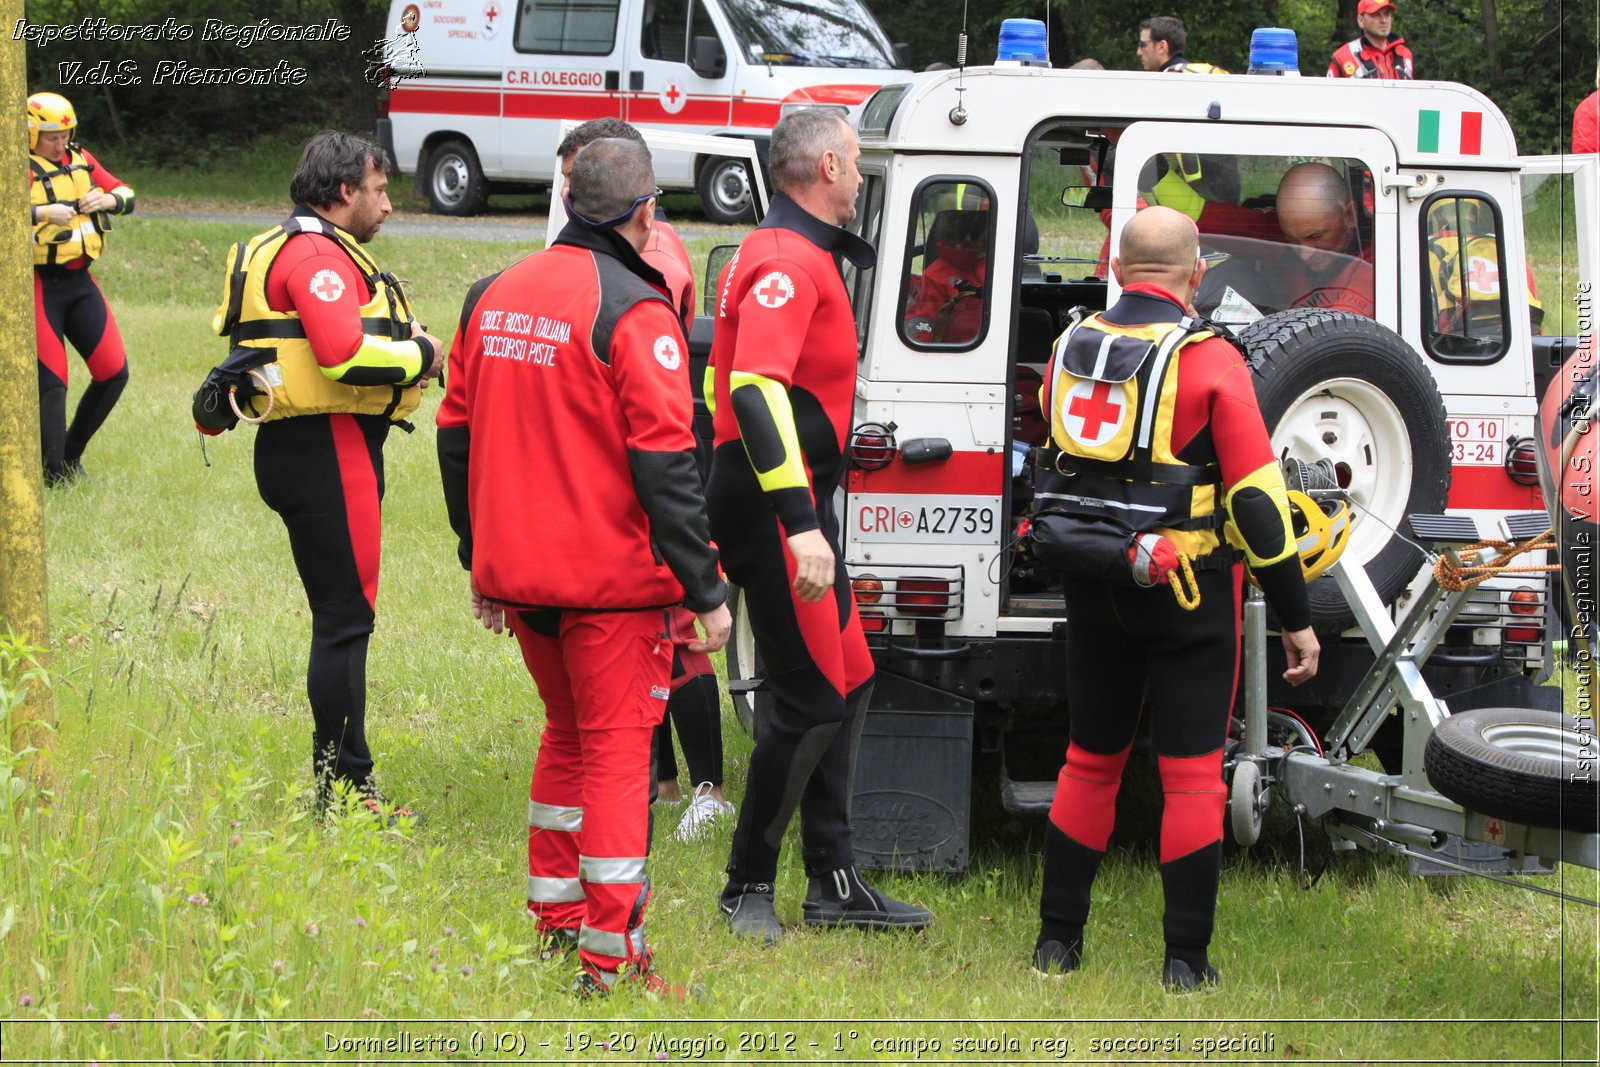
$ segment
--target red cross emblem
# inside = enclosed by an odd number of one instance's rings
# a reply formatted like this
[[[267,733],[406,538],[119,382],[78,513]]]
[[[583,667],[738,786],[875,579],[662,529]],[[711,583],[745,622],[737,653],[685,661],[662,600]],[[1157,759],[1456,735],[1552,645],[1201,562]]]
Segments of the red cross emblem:
[[[1122,422],[1126,406],[1122,399],[1122,385],[1096,381],[1076,383],[1071,389],[1065,415],[1082,423],[1076,429],[1069,420],[1066,427],[1073,439],[1092,446],[1104,443],[1114,435]]]
[[[1488,258],[1474,256],[1469,258],[1468,269],[1468,277],[1471,290],[1477,293],[1494,294],[1500,293],[1500,280],[1497,264]]]
[[[481,29],[484,37],[492,39],[496,36],[498,28],[498,17],[500,13],[496,0],[488,0],[482,11],[482,18]]]
[[[754,289],[754,295],[761,306],[772,309],[780,308],[794,296],[794,286],[792,280],[783,272],[772,272],[760,281]]]
[[[336,272],[326,269],[318,272],[312,278],[309,288],[310,292],[321,300],[327,302],[334,302],[342,296],[345,290],[345,284]]]
[[[498,10],[492,3],[485,9],[485,16],[490,25],[494,22],[498,15]]]
[[[680,88],[675,81],[669,81],[663,85],[660,91],[660,97],[663,107],[667,112],[675,114],[683,109],[686,99]]]

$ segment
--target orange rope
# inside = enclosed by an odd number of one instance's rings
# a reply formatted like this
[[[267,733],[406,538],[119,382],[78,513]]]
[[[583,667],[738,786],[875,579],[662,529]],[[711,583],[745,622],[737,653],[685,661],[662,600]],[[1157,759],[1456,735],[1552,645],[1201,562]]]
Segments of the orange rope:
[[[1459,555],[1462,562],[1458,564],[1445,555],[1439,556],[1434,569],[1435,577],[1442,589],[1448,592],[1456,592],[1503,573],[1549,573],[1561,570],[1560,564],[1510,566],[1510,561],[1517,556],[1530,551],[1556,548],[1552,531],[1547,531],[1539,537],[1521,544],[1489,539],[1461,548]],[[1499,555],[1494,563],[1479,565],[1474,563],[1483,548],[1493,548]]]

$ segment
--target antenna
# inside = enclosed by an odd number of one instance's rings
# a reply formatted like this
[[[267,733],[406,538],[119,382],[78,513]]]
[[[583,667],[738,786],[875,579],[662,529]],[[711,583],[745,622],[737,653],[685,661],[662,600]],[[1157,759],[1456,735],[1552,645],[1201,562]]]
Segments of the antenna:
[[[953,125],[962,126],[967,121],[968,115],[962,103],[964,91],[964,69],[966,64],[968,40],[967,26],[968,22],[968,2],[964,0],[962,28],[958,38],[957,62],[958,82],[956,89],[958,96],[957,104],[949,113],[949,119]]]

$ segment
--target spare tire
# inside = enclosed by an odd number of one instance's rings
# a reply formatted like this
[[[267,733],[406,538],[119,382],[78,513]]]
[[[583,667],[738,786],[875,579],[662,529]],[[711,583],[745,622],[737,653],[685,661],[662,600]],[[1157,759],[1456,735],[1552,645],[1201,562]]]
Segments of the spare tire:
[[[1452,473],[1446,411],[1433,378],[1421,358],[1399,336],[1373,320],[1349,313],[1299,308],[1270,315],[1249,326],[1239,336],[1254,373],[1258,401],[1279,460],[1291,455],[1306,462],[1331,458],[1341,486],[1349,491],[1356,517],[1344,559],[1361,563],[1384,603],[1391,604],[1416,574],[1423,557],[1420,550],[1393,533],[1409,513],[1436,514],[1444,512]],[[1309,587],[1313,625],[1325,632],[1348,629],[1355,620],[1334,577],[1324,575]]]
[[[1449,716],[1430,734],[1424,750],[1424,769],[1431,785],[1440,793],[1471,811],[1528,825],[1591,832],[1598,828],[1597,793],[1594,767],[1596,738],[1593,719],[1582,721],[1556,712],[1519,708],[1484,708]]]

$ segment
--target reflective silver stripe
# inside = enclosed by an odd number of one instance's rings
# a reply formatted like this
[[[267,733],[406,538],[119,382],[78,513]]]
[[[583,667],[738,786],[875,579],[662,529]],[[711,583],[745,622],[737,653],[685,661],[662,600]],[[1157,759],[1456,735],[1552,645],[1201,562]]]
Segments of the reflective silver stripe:
[[[528,825],[535,828],[579,832],[582,828],[583,809],[579,807],[557,806],[530,801],[528,809]]]
[[[1138,447],[1143,448],[1149,447],[1154,421],[1154,412],[1160,398],[1162,381],[1167,363],[1175,346],[1189,334],[1183,323],[1174,325],[1163,339],[1155,357],[1155,361],[1147,381],[1148,386],[1140,428]]]
[[[577,902],[585,900],[585,894],[579,878],[555,878],[530,876],[527,881],[527,899],[534,902],[547,903]]]
[[[646,861],[644,857],[592,857],[579,855],[579,877],[585,881],[597,884],[631,884],[644,882],[646,878]]]
[[[643,926],[638,926],[626,934],[613,933],[597,930],[585,924],[579,930],[578,945],[579,949],[595,954],[626,959],[638,958],[644,954],[646,942]]]
[[[1141,511],[1155,513],[1165,512],[1165,507],[1123,502],[1102,498],[1068,494],[1037,493],[1035,498],[1039,500],[1057,500],[1082,504],[1093,507],[1114,508],[1131,511]]]
[[[1109,350],[1116,339],[1114,335],[1106,334],[1103,339],[1097,354],[1094,369],[1089,376],[1093,380],[1100,381],[1105,370],[1109,355]]]

